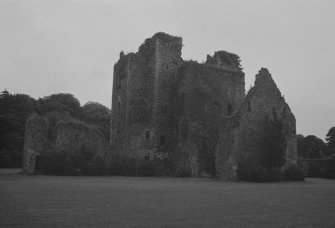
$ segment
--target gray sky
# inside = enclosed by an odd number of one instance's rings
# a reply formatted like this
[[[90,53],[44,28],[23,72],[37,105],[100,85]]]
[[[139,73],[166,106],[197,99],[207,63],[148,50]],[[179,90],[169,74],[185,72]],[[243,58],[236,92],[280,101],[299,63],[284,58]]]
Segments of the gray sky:
[[[204,61],[207,54],[213,54],[215,50],[225,50],[238,54],[241,58],[246,77],[246,90],[253,84],[255,75],[262,66],[268,68],[297,119],[297,132],[305,135],[313,134],[323,139],[331,126],[335,126],[335,70],[334,66],[335,46],[335,0],[288,0],[284,1],[258,0],[232,1],[188,0],[154,0],[54,1],[49,0],[33,1],[1,1],[0,3],[0,90],[7,88],[11,93],[24,93],[36,98],[60,92],[71,93],[84,104],[88,101],[96,101],[110,107],[112,91],[113,67],[118,58],[120,50],[127,52],[135,52],[144,40],[159,31],[183,37],[184,46],[182,52],[182,58]]]

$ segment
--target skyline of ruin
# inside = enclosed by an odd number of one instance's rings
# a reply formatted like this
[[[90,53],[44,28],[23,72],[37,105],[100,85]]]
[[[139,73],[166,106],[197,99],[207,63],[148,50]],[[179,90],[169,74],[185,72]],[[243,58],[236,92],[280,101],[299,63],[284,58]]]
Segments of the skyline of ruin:
[[[270,71],[296,116],[297,122],[297,133],[306,135],[312,134],[324,139],[329,128],[335,125],[334,118],[335,114],[333,85],[335,72],[331,67],[335,50],[332,42],[335,37],[335,19],[333,13],[334,3],[330,1],[315,2],[287,1],[275,2],[256,1],[251,4],[246,2],[216,1],[209,5],[204,1],[189,2],[181,1],[174,5],[172,1],[145,2],[133,1],[70,2],[4,1],[0,3],[2,35],[0,39],[0,68],[1,90],[6,89],[12,93],[26,93],[35,98],[61,92],[73,93],[83,104],[89,101],[97,101],[110,108],[112,91],[113,67],[122,49],[126,52],[135,52],[144,39],[160,31],[183,37],[184,43],[182,58],[186,60],[191,59],[203,62],[208,54],[212,55],[215,50],[224,50],[239,54],[246,77],[246,91],[248,91],[259,69],[266,66]]]

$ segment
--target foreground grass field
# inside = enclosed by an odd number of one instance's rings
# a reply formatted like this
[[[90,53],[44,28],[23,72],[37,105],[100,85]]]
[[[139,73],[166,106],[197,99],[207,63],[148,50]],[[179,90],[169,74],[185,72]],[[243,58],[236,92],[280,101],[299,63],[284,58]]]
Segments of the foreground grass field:
[[[264,184],[231,182],[203,179],[173,178],[100,177],[66,177],[44,176],[26,176],[14,174],[7,170],[1,170],[0,175],[0,227],[11,227],[335,227],[335,181],[323,179],[307,179],[305,183],[288,182]]]

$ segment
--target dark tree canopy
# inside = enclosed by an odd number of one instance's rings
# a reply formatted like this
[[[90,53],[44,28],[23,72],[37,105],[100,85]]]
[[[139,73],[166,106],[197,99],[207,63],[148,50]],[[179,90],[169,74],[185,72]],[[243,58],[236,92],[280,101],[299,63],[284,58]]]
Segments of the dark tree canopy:
[[[52,94],[52,95],[41,98],[38,99],[37,112],[40,114],[45,114],[45,113],[54,111],[59,112],[66,112],[70,113],[73,117],[79,117],[80,115],[80,103],[78,99],[76,98],[71,94],[68,94],[60,93],[58,94]]]
[[[285,165],[286,158],[285,157],[285,151],[287,144],[287,140],[285,135],[283,122],[278,117],[274,111],[273,118],[266,118],[264,132],[264,136],[262,140],[263,148],[260,154],[260,164],[267,169],[273,169],[278,168]]]
[[[328,132],[326,136],[327,150],[327,155],[331,156],[334,155],[335,155],[335,127],[331,127]]]
[[[305,137],[301,135],[297,135],[297,150],[298,156],[303,158],[306,159],[319,159],[323,157],[324,157],[326,149],[326,144],[319,138],[313,135],[309,135]]]
[[[22,94],[11,94],[5,90],[0,93],[0,167],[20,167],[21,165],[24,138],[25,124],[27,118],[34,110],[36,105],[36,101],[28,95]]]
[[[278,117],[274,111],[273,118],[267,117],[265,118],[263,135],[258,139],[262,146],[260,147],[259,157],[254,154],[248,155],[242,155],[238,162],[237,173],[237,178],[241,180],[261,182],[277,181],[281,178],[282,174],[281,168],[285,165],[286,161],[286,151],[287,141],[285,129],[282,119]]]
[[[96,124],[105,124],[109,125],[110,117],[110,110],[105,106],[97,102],[87,102],[82,108],[82,118],[87,121],[92,122]]]

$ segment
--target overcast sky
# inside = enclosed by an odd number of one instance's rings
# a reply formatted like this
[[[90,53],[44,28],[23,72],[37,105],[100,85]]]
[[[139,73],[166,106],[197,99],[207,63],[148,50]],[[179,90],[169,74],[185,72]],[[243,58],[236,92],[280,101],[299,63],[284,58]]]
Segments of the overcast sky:
[[[207,54],[213,54],[215,50],[225,50],[238,54],[241,58],[246,78],[246,90],[250,88],[258,71],[262,67],[268,68],[297,119],[297,132],[306,135],[313,134],[323,139],[331,126],[335,126],[335,57],[335,0],[270,1],[272,0],[219,1],[201,0],[155,0],[53,1],[49,0],[33,1],[1,1],[0,3],[0,90],[6,89],[12,93],[24,93],[36,98],[56,93],[72,93],[83,104],[89,101],[96,101],[110,107],[112,91],[113,67],[118,58],[120,51],[135,52],[144,40],[159,31],[183,37],[184,46],[182,52],[182,58],[204,61]]]

